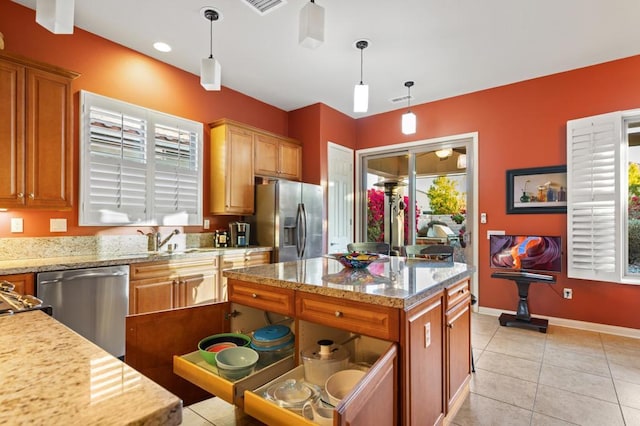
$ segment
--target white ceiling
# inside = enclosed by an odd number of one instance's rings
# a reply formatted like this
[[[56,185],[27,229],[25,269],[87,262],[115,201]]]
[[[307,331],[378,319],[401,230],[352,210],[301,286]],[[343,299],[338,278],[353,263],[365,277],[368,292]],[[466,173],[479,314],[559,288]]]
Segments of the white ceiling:
[[[640,0],[316,0],[316,4],[325,7],[325,43],[313,51],[298,45],[298,14],[308,0],[288,0],[287,4],[261,17],[242,0],[75,0],[75,26],[197,75],[201,59],[209,55],[209,23],[200,10],[209,5],[221,12],[224,19],[213,23],[213,54],[222,63],[223,85],[287,111],[321,102],[355,118],[407,107],[406,102],[392,103],[389,99],[406,96],[405,80],[414,80],[412,104],[418,104],[634,55],[640,54]],[[352,113],[353,86],[360,81],[360,51],[354,47],[354,41],[365,38],[371,43],[364,51],[364,82],[370,86],[369,112]],[[174,47],[171,53],[159,53],[151,45],[160,39]],[[36,0],[14,0],[35,10]]]

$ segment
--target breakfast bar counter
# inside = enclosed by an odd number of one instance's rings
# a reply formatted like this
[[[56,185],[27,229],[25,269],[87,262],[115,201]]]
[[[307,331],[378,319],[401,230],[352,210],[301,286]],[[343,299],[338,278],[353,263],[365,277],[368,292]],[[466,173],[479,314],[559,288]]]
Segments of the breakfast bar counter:
[[[29,424],[172,425],[180,424],[182,420],[182,401],[174,395],[41,311],[32,311],[0,317],[0,375],[2,379],[2,391],[0,395],[0,424]]]
[[[466,264],[449,262],[431,262],[420,259],[397,257],[392,256],[371,264],[367,268],[355,269],[343,267],[337,260],[326,257],[316,258],[229,270],[223,273],[227,278],[252,283],[301,291],[406,310],[448,287],[472,275],[474,268]]]

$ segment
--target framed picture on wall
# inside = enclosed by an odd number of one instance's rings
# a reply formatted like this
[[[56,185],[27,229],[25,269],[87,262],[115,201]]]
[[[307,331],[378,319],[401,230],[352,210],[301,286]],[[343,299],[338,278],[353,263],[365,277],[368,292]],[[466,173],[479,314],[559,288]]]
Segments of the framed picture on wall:
[[[567,213],[567,184],[566,165],[508,170],[506,174],[506,190],[507,214],[555,213]]]

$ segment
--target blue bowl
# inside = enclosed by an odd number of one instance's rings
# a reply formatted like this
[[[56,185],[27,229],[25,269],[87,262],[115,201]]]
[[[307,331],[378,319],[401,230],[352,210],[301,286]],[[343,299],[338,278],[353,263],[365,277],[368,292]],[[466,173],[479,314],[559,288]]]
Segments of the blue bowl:
[[[331,256],[340,262],[344,266],[350,268],[366,268],[372,263],[380,259],[381,257],[379,254],[362,252],[354,252],[350,253],[336,253]]]

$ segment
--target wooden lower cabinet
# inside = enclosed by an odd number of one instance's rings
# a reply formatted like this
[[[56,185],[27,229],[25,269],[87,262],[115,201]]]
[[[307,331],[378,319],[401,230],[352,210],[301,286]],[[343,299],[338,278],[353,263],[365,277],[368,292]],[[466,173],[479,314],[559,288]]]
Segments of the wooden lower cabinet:
[[[464,392],[470,379],[470,321],[471,317],[470,304],[470,296],[459,303],[446,312],[445,320],[446,340],[446,381],[447,413],[454,410],[454,406]]]
[[[11,283],[15,286],[14,291],[20,294],[25,295],[35,295],[34,278],[34,273],[27,273],[25,274],[0,275],[0,281],[7,281]]]
[[[223,271],[235,268],[247,267],[268,264],[271,262],[271,253],[270,251],[247,249],[245,250],[239,249],[225,251],[220,257],[220,271],[219,298],[220,301],[224,301],[228,300],[228,296],[227,279],[222,274]]]
[[[440,294],[422,303],[406,312],[403,330],[406,337],[403,339],[406,343],[403,375],[404,379],[403,398],[406,402],[404,406],[406,423],[413,425],[434,425],[439,424],[443,421],[445,414],[444,391],[444,373],[443,320],[443,295]]]

